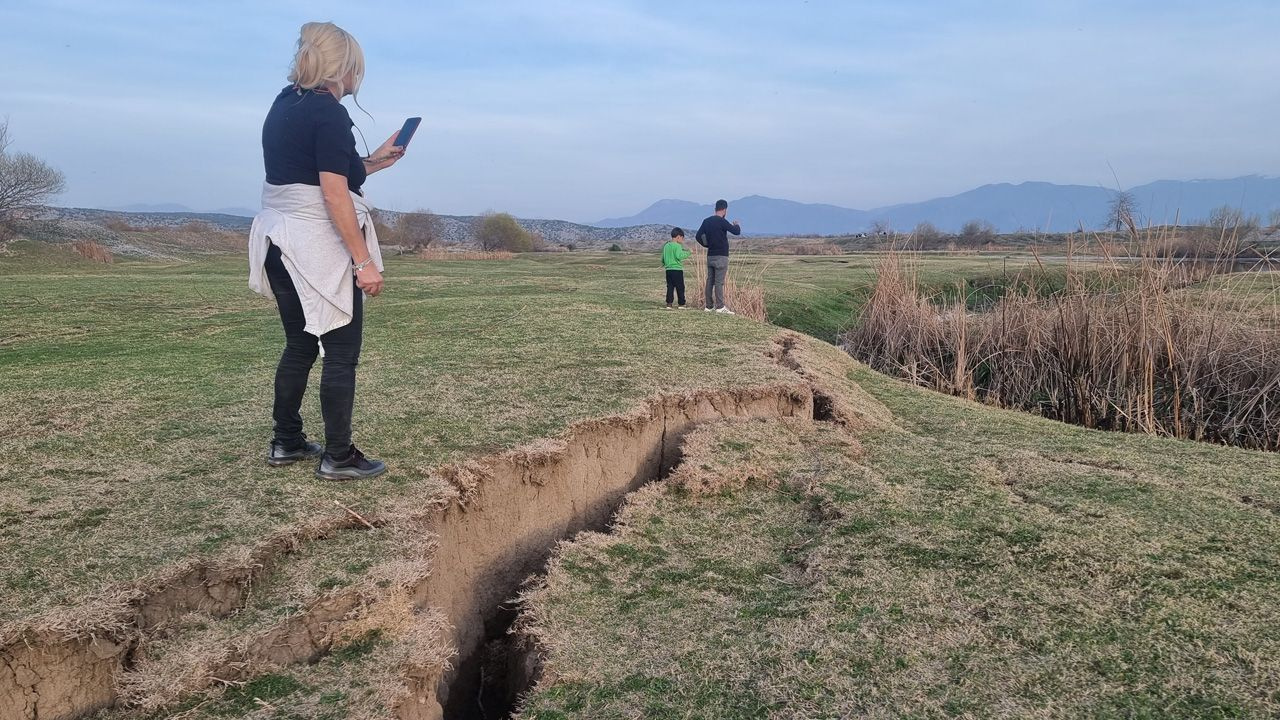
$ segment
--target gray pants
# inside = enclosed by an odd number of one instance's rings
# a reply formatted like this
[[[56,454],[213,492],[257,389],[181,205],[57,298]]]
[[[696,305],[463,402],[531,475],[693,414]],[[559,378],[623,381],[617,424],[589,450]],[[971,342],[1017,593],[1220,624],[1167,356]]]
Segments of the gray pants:
[[[725,308],[725,282],[729,261],[728,256],[707,256],[707,276],[705,290],[705,307],[714,309]],[[713,301],[713,289],[714,291],[714,304]]]

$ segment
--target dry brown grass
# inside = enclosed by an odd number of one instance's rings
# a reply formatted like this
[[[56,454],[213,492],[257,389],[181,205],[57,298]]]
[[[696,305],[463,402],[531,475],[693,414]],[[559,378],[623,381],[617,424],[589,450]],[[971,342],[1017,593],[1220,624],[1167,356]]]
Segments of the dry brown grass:
[[[764,286],[764,279],[769,267],[768,263],[739,261],[731,261],[725,284],[725,305],[737,314],[761,322],[768,322]],[[706,250],[694,243],[691,248],[693,254],[690,259],[693,265],[693,282],[688,286],[689,306],[696,309],[705,309],[706,261]]]
[[[105,246],[95,241],[89,240],[83,240],[74,243],[73,247],[78,254],[88,259],[105,264],[111,264],[115,261],[112,252]]]
[[[1095,428],[1131,431],[1273,450],[1280,449],[1280,333],[1256,322],[1257,314],[1240,311],[1240,299],[1220,274],[1224,263],[1170,259],[1164,242],[1151,242],[1134,261],[1112,260],[1097,271],[1086,271],[1068,260],[1064,282],[1049,290],[1045,272],[1032,273],[1012,284],[987,312],[970,313],[963,290],[943,303],[923,288],[906,255],[892,251],[879,262],[876,282],[856,328],[846,335],[844,345],[853,355],[880,370],[933,389]],[[1186,290],[1215,277],[1214,287],[1191,294]],[[1248,274],[1249,284],[1257,283],[1257,274]]]
[[[829,243],[804,243],[800,244],[783,244],[768,248],[769,254],[805,256],[831,256],[844,254],[844,250],[839,246]]]
[[[434,261],[469,260],[508,260],[515,256],[512,252],[502,250],[485,251],[481,250],[454,250],[437,247],[427,247],[419,251],[415,256],[421,259]]]
[[[133,225],[122,217],[109,217],[103,222],[103,226],[114,232],[138,232],[146,230],[148,228]]]

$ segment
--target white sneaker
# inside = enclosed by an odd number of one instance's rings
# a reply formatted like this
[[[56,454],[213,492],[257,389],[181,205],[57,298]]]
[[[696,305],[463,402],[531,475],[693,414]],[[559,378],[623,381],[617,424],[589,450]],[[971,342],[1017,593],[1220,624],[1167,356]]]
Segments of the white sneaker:
[[[686,306],[682,305],[681,305],[676,309],[683,311],[687,309]]]
[[[715,310],[713,308],[707,307],[703,309],[706,312],[715,312]]]
[[[737,314],[730,310],[726,307],[722,307],[715,311],[720,314],[734,315]]]
[[[672,310],[672,306],[669,305],[665,305],[663,309],[668,311]]]

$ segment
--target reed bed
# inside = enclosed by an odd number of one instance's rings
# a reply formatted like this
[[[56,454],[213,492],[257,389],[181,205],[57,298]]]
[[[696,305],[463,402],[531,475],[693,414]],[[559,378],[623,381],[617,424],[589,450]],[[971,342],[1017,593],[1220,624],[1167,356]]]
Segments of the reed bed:
[[[933,292],[922,287],[909,255],[891,251],[878,263],[877,278],[857,323],[841,342],[848,352],[878,370],[936,390],[1086,426],[1221,443],[1271,451],[1280,449],[1280,329],[1262,318],[1275,315],[1275,275],[1259,272],[1228,273],[1235,261],[1189,261],[1168,256],[1157,243],[1149,243],[1141,254],[1088,266],[1068,260],[1065,275],[1054,273],[1054,289],[1044,291],[1045,268],[1007,284],[983,312],[970,311],[968,299],[975,290]],[[1259,283],[1270,283],[1273,292],[1257,292]],[[1238,282],[1250,286],[1250,293],[1236,292]]]
[[[725,305],[737,314],[761,322],[768,322],[764,288],[764,281],[769,265],[765,262],[738,259],[731,261],[725,284]],[[705,309],[706,261],[706,250],[693,242],[690,247],[693,253],[690,261],[693,267],[692,282],[686,284],[686,292],[689,308]]]

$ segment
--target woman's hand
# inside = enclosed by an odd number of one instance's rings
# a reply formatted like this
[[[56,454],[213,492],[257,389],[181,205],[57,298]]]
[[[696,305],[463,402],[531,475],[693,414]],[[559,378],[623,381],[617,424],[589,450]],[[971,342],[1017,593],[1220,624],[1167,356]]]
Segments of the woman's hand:
[[[366,166],[366,172],[370,174],[394,165],[405,153],[405,148],[394,145],[395,140],[399,133],[398,131],[391,135],[381,146],[368,157],[364,159]]]
[[[370,296],[375,296],[379,295],[383,288],[383,278],[375,264],[370,263],[355,273],[357,287]]]

